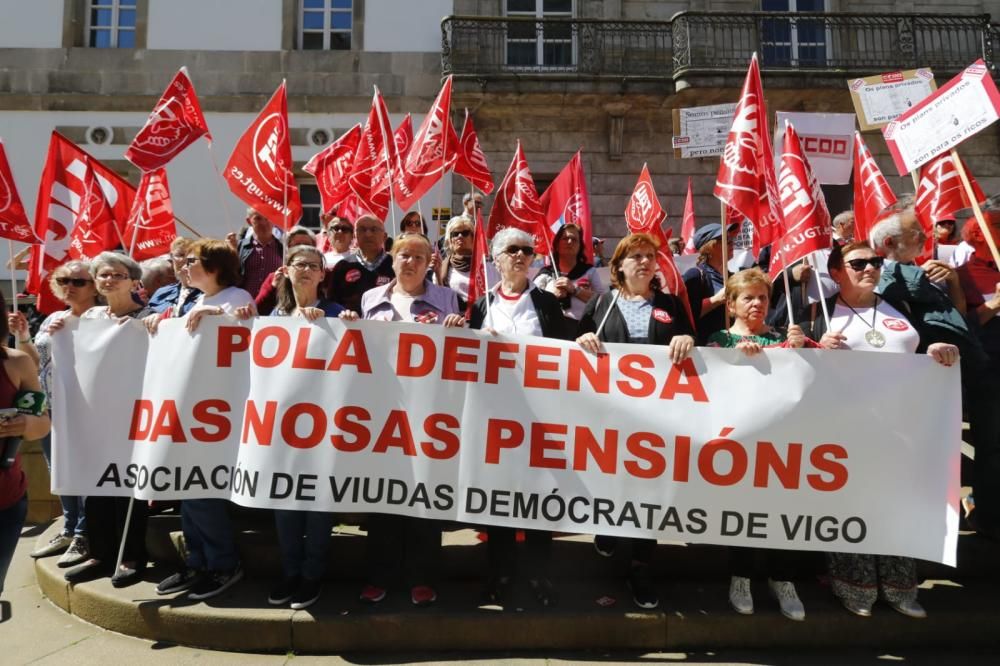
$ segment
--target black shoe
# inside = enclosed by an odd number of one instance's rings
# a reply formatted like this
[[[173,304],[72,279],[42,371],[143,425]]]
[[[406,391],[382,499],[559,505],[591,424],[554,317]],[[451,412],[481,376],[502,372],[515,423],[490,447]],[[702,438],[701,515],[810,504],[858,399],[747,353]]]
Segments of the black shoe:
[[[322,590],[322,584],[320,580],[314,580],[303,578],[291,599],[290,608],[294,610],[301,610],[310,606],[320,598]]]
[[[511,605],[512,579],[509,577],[504,576],[491,578],[488,582],[484,595],[486,602],[491,605],[496,605],[505,608]]]
[[[617,538],[612,536],[602,535],[595,535],[594,540],[594,547],[596,552],[603,557],[613,557],[616,551],[617,543]]]
[[[168,577],[159,583],[156,588],[157,595],[167,595],[188,590],[197,584],[203,574],[201,571],[189,568],[184,568],[176,573]]]
[[[212,571],[206,572],[188,594],[188,598],[192,600],[203,600],[215,597],[223,593],[237,582],[242,579],[244,572],[240,563],[231,571]]]
[[[132,585],[141,581],[143,571],[146,566],[133,563],[123,563],[115,573],[111,576],[111,583],[114,588],[122,588]]]
[[[539,605],[543,607],[550,607],[556,604],[558,597],[551,581],[547,578],[529,579],[529,584]]]
[[[64,577],[67,582],[74,583],[79,583],[96,579],[111,574],[109,567],[99,560],[91,558],[72,567],[68,568],[65,572]]]
[[[285,604],[292,600],[300,583],[300,578],[297,576],[283,578],[271,591],[268,598],[268,604],[276,606]]]
[[[629,573],[627,582],[632,594],[635,605],[643,609],[654,609],[658,607],[660,602],[649,574],[649,569],[647,565],[641,565],[632,567]]]

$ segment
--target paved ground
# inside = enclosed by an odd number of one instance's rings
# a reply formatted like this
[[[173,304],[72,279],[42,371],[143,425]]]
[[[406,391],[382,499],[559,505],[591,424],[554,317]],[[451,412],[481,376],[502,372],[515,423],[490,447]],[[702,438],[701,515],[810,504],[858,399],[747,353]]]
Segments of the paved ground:
[[[267,665],[324,663],[329,664],[409,664],[470,663],[478,665],[577,664],[598,664],[605,666],[616,664],[772,664],[776,666],[854,664],[997,664],[996,652],[980,653],[968,651],[957,645],[945,653],[918,651],[883,654],[873,651],[854,651],[845,653],[788,651],[692,653],[656,653],[500,654],[465,654],[347,655],[336,657],[303,656],[294,654],[262,655],[217,652],[149,642],[107,631],[72,617],[48,602],[39,592],[28,553],[34,545],[36,537],[44,528],[25,528],[6,582],[6,589],[0,605],[0,664],[11,666],[26,664],[70,664],[74,666],[121,664],[139,664],[143,666],[201,664]]]

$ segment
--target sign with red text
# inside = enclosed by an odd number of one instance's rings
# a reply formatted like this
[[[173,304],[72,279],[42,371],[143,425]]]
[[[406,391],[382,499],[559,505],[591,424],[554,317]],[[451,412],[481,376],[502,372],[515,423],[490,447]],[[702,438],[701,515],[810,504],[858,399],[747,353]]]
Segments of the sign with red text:
[[[591,356],[572,342],[524,336],[498,336],[421,324],[259,318],[242,325],[227,317],[204,317],[193,336],[180,320],[165,320],[151,339],[140,322],[77,321],[52,336],[55,365],[53,490],[61,494],[134,496],[143,499],[225,498],[247,507],[396,514],[470,523],[755,547],[903,555],[954,564],[959,508],[959,368],[944,368],[923,355],[772,349],[750,359],[737,350],[698,348],[688,360],[673,366],[659,346],[608,344],[606,354]],[[893,378],[894,400],[884,400],[885,377]]]
[[[805,113],[777,111],[777,125],[774,137],[774,147],[776,171],[781,171],[781,157],[784,151],[784,138],[785,122],[791,123],[798,133],[802,151],[808,159],[817,182],[822,185],[831,184],[844,185],[849,183],[852,171],[852,163],[855,126],[855,114],[835,113]]]
[[[1000,117],[1000,94],[988,68],[982,60],[978,60],[942,87],[883,128],[884,137],[900,176],[913,171],[927,162],[989,126]]]
[[[906,112],[923,99],[932,94],[936,87],[933,72],[926,68],[891,72],[847,81],[861,131],[879,129]]]

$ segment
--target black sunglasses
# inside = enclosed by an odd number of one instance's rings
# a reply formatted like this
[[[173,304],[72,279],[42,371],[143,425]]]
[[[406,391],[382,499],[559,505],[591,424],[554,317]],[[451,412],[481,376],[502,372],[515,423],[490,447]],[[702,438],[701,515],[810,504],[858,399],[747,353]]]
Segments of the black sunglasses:
[[[353,233],[353,227],[349,225],[333,225],[331,228],[334,232]]]
[[[471,236],[473,232],[468,229],[461,229],[463,230],[458,230],[450,232],[450,238],[467,237]]]
[[[869,264],[876,270],[881,269],[884,263],[884,257],[874,256],[876,257],[854,259],[844,262],[853,270],[857,272],[864,270],[865,266]]]
[[[529,257],[534,255],[535,251],[534,247],[530,246],[517,246],[513,245],[507,247],[504,251],[504,253],[512,256],[520,252]]]
[[[940,220],[936,222],[936,225],[943,226],[949,226],[954,227],[956,223],[955,222],[954,220]]]
[[[66,286],[71,285],[78,288],[81,288],[94,281],[90,279],[80,278],[59,277],[54,280],[60,286]]]

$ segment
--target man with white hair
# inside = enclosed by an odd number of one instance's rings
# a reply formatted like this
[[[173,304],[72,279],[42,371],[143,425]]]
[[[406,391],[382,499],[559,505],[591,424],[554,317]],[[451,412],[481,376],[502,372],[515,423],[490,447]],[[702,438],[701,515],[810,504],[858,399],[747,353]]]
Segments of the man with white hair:
[[[833,230],[833,242],[841,245],[854,239],[855,221],[855,215],[853,211],[849,210],[840,213],[834,217],[832,222]]]

